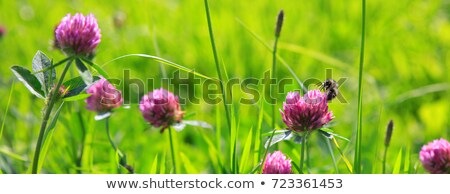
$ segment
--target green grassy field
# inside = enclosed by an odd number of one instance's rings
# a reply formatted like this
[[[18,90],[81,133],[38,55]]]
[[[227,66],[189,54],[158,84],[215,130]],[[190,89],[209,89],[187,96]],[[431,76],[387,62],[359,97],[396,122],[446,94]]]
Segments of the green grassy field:
[[[139,53],[159,56],[210,77],[217,77],[207,24],[204,2],[200,0],[139,1],[20,1],[0,0],[0,25],[6,26],[7,32],[0,40],[0,119],[4,124],[0,138],[0,168],[2,173],[27,173],[31,164],[41,121],[44,102],[29,93],[25,86],[16,79],[10,69],[11,65],[20,65],[31,69],[31,60],[38,49],[57,62],[65,57],[61,52],[52,48],[54,28],[67,13],[94,13],[103,34],[94,62],[100,65],[125,54]],[[368,0],[366,6],[366,37],[363,85],[363,96],[361,164],[362,173],[381,173],[385,128],[391,118],[395,126],[387,158],[386,173],[425,173],[418,158],[421,146],[434,139],[450,137],[449,113],[450,109],[450,0],[418,1],[399,0],[395,1]],[[209,2],[219,60],[226,70],[229,78],[261,78],[272,66],[272,53],[254,35],[258,35],[266,45],[273,45],[276,16],[280,9],[284,9],[285,17],[277,52],[301,80],[326,79],[326,69],[332,69],[334,79],[347,78],[339,89],[346,102],[332,101],[329,106],[335,116],[333,130],[351,141],[337,140],[345,156],[353,164],[357,127],[358,73],[361,38],[361,1],[287,1],[216,1]],[[237,86],[233,88],[233,114],[236,134],[230,136],[223,104],[210,105],[203,101],[182,105],[187,120],[200,120],[213,124],[213,130],[190,126],[174,135],[177,153],[177,173],[251,173],[262,157],[263,150],[256,151],[269,137],[262,135],[272,131],[271,122],[274,118],[279,130],[286,127],[277,111],[276,117],[272,118],[270,104],[261,100],[252,104],[238,103],[241,97],[250,97]],[[94,113],[85,110],[86,102],[80,101],[66,103],[60,114],[41,172],[46,173],[118,173],[114,150],[110,147],[104,128],[104,122],[94,120]],[[133,87],[124,87],[130,92],[131,108],[116,111],[110,121],[113,138],[137,173],[173,173],[168,133],[162,133],[145,122],[136,103],[143,94]],[[145,88],[145,92],[163,86],[161,65],[170,77],[178,70],[141,57],[128,57],[108,63],[104,68],[112,78],[123,80],[124,70],[129,70],[131,78],[145,80],[151,78],[155,79],[155,87]],[[312,133],[307,145],[306,173],[350,173],[336,147],[332,143],[337,170],[324,140],[318,133]],[[300,160],[300,145],[284,140],[275,146],[296,163]],[[278,98],[277,109],[281,108],[288,91],[300,89],[294,80]],[[278,61],[277,78],[293,79],[292,75],[282,63]],[[195,96],[202,96],[201,85],[195,85]],[[235,165],[233,170],[233,143],[236,139]],[[67,77],[79,76],[74,68]],[[188,91],[181,88],[179,96],[186,96]],[[262,93],[263,86],[254,86]],[[62,70],[61,66],[57,68],[58,76]],[[318,87],[311,84],[310,89]]]

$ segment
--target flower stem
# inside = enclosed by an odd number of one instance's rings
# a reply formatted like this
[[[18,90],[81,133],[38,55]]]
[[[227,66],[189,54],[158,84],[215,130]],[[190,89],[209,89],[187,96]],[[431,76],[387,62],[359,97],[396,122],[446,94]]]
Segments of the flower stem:
[[[109,141],[114,150],[119,154],[120,157],[123,154],[120,152],[121,151],[117,149],[117,147],[114,142],[110,133],[109,126],[109,117],[108,117],[106,118],[105,119],[105,125],[106,131],[108,138]]]
[[[120,151],[114,142],[111,135],[109,128],[109,117],[106,117],[105,120],[105,125],[106,131],[108,138],[109,141],[115,152],[116,153],[118,154],[119,158],[119,167],[118,165],[119,172],[120,174],[120,170],[121,172],[120,166],[122,166],[127,169],[130,174],[134,173],[134,171],[133,167],[129,166],[126,162],[126,158],[124,154]]]
[[[271,135],[268,143],[263,156],[262,161],[260,165],[260,173],[262,173],[262,169],[264,168],[264,164],[268,153],[268,151],[271,145],[273,139],[274,133],[275,135],[276,130],[274,129]]]
[[[231,130],[231,119],[229,110],[227,104],[228,102],[226,97],[225,90],[223,83],[222,74],[219,63],[219,59],[217,53],[212,26],[212,22],[211,21],[208,0],[204,0],[205,7],[207,20],[209,33],[213,52],[216,69],[219,78],[219,82],[221,90],[223,100],[223,104],[224,106],[228,124],[229,129]]]
[[[115,154],[118,154],[119,158],[120,161],[122,157],[122,153],[117,148],[117,147],[114,142],[111,136],[111,134],[109,128],[109,117],[106,117],[105,120],[105,125],[107,136],[111,146],[112,146],[115,152]],[[119,163],[117,167],[118,171],[118,173],[121,173],[120,162],[119,160]]]
[[[361,41],[360,56],[359,69],[358,90],[358,114],[357,125],[356,142],[355,147],[354,168],[354,173],[359,174],[361,170],[361,157],[362,125],[362,83],[363,69],[364,57],[365,35],[365,19],[366,5],[366,1],[362,0],[362,24]]]
[[[172,131],[172,127],[169,127],[169,135],[170,143],[171,153],[172,159],[173,171],[175,175],[176,173],[176,163],[175,154],[173,142]]]
[[[300,173],[303,173],[304,160],[305,150],[306,145],[304,144],[306,144],[307,132],[304,132],[304,134],[302,138],[301,148],[300,159]]]
[[[72,62],[71,58],[67,63],[56,86],[56,87],[51,95],[49,102],[48,102],[44,108],[45,114],[44,112],[43,120],[41,124],[40,130],[38,138],[36,145],[33,162],[32,163],[32,174],[37,174],[38,172],[38,167],[41,150],[45,132],[46,130],[48,121],[54,105],[56,101],[56,97],[58,93],[63,81],[66,74]]]

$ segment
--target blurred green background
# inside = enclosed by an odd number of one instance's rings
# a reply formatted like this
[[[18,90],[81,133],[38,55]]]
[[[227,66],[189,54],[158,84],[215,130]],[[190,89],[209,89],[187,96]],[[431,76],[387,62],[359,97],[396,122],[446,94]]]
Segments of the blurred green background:
[[[102,32],[102,40],[97,50],[96,63],[102,64],[124,54],[141,53],[159,56],[195,70],[210,77],[217,77],[209,38],[203,1],[199,0],[135,1],[50,1],[0,0],[0,24],[8,30],[0,40],[0,119],[6,119],[3,133],[0,140],[0,167],[4,173],[26,173],[32,157],[41,119],[41,109],[44,103],[28,92],[16,79],[8,112],[5,112],[14,76],[9,68],[13,65],[22,65],[31,69],[31,61],[37,50],[41,50],[56,61],[65,58],[60,51],[52,49],[53,29],[67,13],[93,13],[96,17]],[[365,64],[363,86],[363,122],[362,167],[364,173],[380,173],[385,129],[389,119],[393,119],[395,124],[388,160],[387,171],[392,172],[395,163],[401,164],[401,173],[424,172],[418,160],[418,153],[422,145],[436,138],[450,138],[449,112],[450,108],[450,0],[428,0],[422,1],[402,0],[394,1],[368,0],[367,4]],[[221,59],[225,65],[230,78],[262,78],[264,72],[271,68],[271,53],[238,22],[239,20],[271,46],[276,16],[280,8],[285,10],[285,19],[280,40],[279,53],[294,70],[299,78],[303,80],[310,78],[325,79],[325,69],[332,69],[334,79],[349,78],[339,89],[348,103],[334,101],[329,105],[336,118],[335,132],[352,140],[339,142],[349,160],[353,162],[356,125],[358,69],[361,27],[361,0],[333,1],[324,0],[299,2],[286,0],[256,1],[235,1],[211,0],[210,6],[217,47]],[[103,123],[94,121],[94,114],[85,110],[83,100],[65,106],[60,116],[42,172],[47,173],[117,173],[113,152],[108,142]],[[217,159],[214,151],[220,145],[219,157],[222,163],[228,163],[224,138],[226,123],[222,104],[213,105],[201,104],[187,104],[182,106],[190,120],[202,120],[212,124],[215,130],[190,127],[176,134],[180,154],[178,162],[182,173],[226,173]],[[111,120],[111,127],[115,140],[122,151],[127,154],[129,164],[133,165],[138,173],[168,173],[171,164],[167,133],[161,134],[147,124],[141,116],[137,106],[132,106],[129,110],[116,111]],[[147,59],[134,57],[115,61],[104,67],[111,77],[122,79],[123,69],[129,69],[133,78],[144,79],[153,78],[158,80],[162,77],[158,63]],[[251,128],[253,135],[258,127],[258,114],[261,104],[243,105],[238,103],[238,97],[248,97],[237,87],[234,91],[234,104],[239,119],[238,154],[239,158]],[[312,173],[335,173],[331,158],[321,138],[315,132],[309,142],[308,171]],[[298,163],[300,146],[289,142],[281,142],[278,148]],[[263,134],[270,131],[270,107],[266,103],[264,109],[267,113],[261,125]],[[81,169],[76,167],[81,145],[83,127],[86,135],[84,141],[86,145]],[[249,173],[258,160],[252,153],[240,173]],[[279,63],[277,78],[293,78],[285,67]],[[334,147],[340,173],[349,173]],[[281,109],[285,94],[279,94],[277,107]],[[284,127],[280,115],[277,115],[277,125]],[[288,90],[299,89],[296,84],[287,85]],[[136,100],[142,95],[131,89]],[[169,75],[177,69],[166,67]],[[196,89],[196,95],[200,97],[201,91]],[[187,94],[181,90],[180,97]],[[217,128],[221,129],[221,134],[216,133]],[[156,88],[162,86],[157,81]],[[401,149],[403,154],[397,157]]]

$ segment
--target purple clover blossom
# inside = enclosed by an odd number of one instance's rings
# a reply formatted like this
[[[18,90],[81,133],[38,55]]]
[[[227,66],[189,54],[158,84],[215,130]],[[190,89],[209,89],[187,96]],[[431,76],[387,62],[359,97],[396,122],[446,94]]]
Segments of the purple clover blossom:
[[[4,26],[0,25],[0,38],[4,36],[6,33],[6,28]]]
[[[333,116],[332,112],[328,111],[327,95],[323,93],[318,90],[312,90],[305,94],[302,98],[298,92],[289,92],[287,95],[286,100],[283,104],[283,110],[280,110],[284,122],[288,127],[289,129],[298,132],[302,132],[311,131],[320,128],[332,120]]]
[[[276,151],[271,154],[269,153],[266,158],[263,169],[262,173],[265,174],[291,174],[291,160],[286,158],[286,156],[280,151]]]
[[[450,174],[450,143],[444,139],[440,138],[442,139],[435,140],[423,146],[420,152],[420,162],[421,160],[423,166],[429,173],[436,174]]]
[[[162,88],[153,91],[142,97],[140,104],[140,109],[143,116],[145,120],[155,127],[162,127],[160,132],[162,133],[167,128],[176,123],[180,123],[184,114],[179,104],[178,99],[174,94]]]
[[[56,27],[55,32],[55,41],[56,47],[60,48],[66,55],[77,55],[88,56],[92,54],[99,43],[101,38],[100,30],[98,26],[97,21],[93,14],[85,16],[80,13],[78,13],[73,16],[68,14],[61,20],[60,24]]]
[[[117,108],[121,106],[123,102],[123,99],[120,91],[119,91],[110,83],[103,77],[94,84],[89,87],[86,91],[89,94],[93,94],[85,100],[87,104],[87,109],[93,111],[100,113],[108,112],[112,110],[113,108]]]

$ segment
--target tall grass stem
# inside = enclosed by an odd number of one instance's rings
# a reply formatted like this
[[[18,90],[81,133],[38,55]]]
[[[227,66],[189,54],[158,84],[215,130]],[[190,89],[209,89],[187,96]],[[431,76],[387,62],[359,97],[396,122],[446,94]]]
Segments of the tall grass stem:
[[[219,79],[219,83],[221,90],[223,100],[223,104],[224,106],[227,119],[228,128],[231,130],[231,122],[230,113],[227,104],[228,102],[226,96],[225,89],[223,83],[222,73],[220,69],[219,59],[218,56],[213,32],[212,25],[209,8],[208,0],[204,0],[205,7],[207,20],[210,39],[211,44],[214,57],[215,65],[216,69]]]
[[[282,10],[281,9],[277,16],[277,20],[276,23],[274,36],[275,36],[272,55],[272,74],[271,80],[276,80],[277,70],[277,51],[278,41],[280,36],[284,18],[284,11]],[[271,94],[272,100],[272,129],[275,129],[276,120],[276,116],[277,92],[277,84],[275,83],[271,91],[272,91],[272,96]]]
[[[362,87],[364,58],[365,36],[365,29],[366,1],[362,0],[362,24],[361,41],[360,54],[358,84],[358,108],[357,115],[358,113],[357,125],[356,142],[355,146],[354,167],[354,173],[357,174],[361,173],[361,156],[362,134],[362,130],[363,132],[362,125]]]
[[[276,106],[277,96],[275,95],[277,90],[277,86],[278,85],[274,84],[272,90],[271,89],[272,93],[271,97],[272,99],[272,121],[271,126],[273,130],[275,130],[276,118]],[[276,64],[277,58],[277,46],[279,37],[276,36],[273,48],[273,52],[272,68],[272,74],[271,80],[274,80],[276,77],[277,68]]]
[[[391,139],[393,130],[394,124],[392,120],[390,120],[387,126],[385,137],[384,148],[385,146],[383,158],[383,162],[382,173],[385,174],[386,164],[386,162],[387,154]]]

